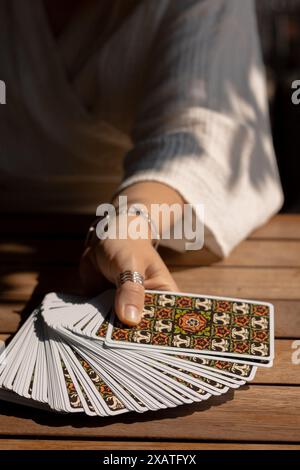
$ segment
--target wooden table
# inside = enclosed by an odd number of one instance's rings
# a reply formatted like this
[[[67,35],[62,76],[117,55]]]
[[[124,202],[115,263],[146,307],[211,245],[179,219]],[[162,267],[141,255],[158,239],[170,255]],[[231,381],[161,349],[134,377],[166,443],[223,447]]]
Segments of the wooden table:
[[[164,252],[167,261],[182,291],[267,300],[274,303],[276,319],[276,360],[273,368],[259,371],[253,383],[227,395],[211,399],[207,403],[184,406],[174,409],[140,415],[133,413],[115,418],[90,418],[82,416],[62,416],[0,401],[0,449],[205,449],[300,448],[300,365],[292,364],[293,342],[300,339],[300,215],[280,215],[253,234],[235,250],[228,259],[208,266],[202,265],[212,261],[202,254],[190,253],[183,255]],[[64,290],[78,292],[79,284],[76,268],[82,245],[82,239],[91,218],[84,216],[18,217],[7,216],[2,218],[0,243],[1,261],[0,325],[1,339],[5,340],[16,331],[20,322],[46,292],[53,290]]]

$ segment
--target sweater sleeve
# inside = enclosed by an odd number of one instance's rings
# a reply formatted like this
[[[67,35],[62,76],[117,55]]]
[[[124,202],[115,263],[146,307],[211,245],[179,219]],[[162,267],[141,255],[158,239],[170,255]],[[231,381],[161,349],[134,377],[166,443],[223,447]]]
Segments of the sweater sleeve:
[[[265,80],[257,32],[255,10],[252,0],[171,0],[156,35],[148,62],[148,69],[142,98],[133,131],[133,147],[125,157],[123,178],[119,191],[136,182],[151,180],[165,183],[178,191],[185,201],[193,205],[204,204],[205,245],[219,256],[226,256],[233,247],[280,209],[283,199],[271,138]],[[172,247],[172,241],[162,242]]]

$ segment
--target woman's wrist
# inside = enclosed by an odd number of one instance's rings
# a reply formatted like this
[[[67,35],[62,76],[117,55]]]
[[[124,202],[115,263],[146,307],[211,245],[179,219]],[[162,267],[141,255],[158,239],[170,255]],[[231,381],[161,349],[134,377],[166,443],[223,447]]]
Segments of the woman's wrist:
[[[163,229],[171,229],[175,222],[175,215],[171,209],[169,212],[169,216],[167,220],[163,219],[164,210],[158,210],[169,205],[170,209],[175,206],[173,205],[183,206],[184,202],[180,194],[173,188],[163,183],[152,181],[146,181],[144,182],[139,182],[131,185],[117,195],[112,202],[115,207],[119,207],[120,203],[120,196],[122,197],[126,196],[126,204],[127,208],[134,207],[137,205],[142,205],[147,213],[149,220],[149,224],[152,225],[152,231],[157,233],[155,236],[160,239],[162,236]],[[155,218],[153,215],[153,209],[156,205]]]
[[[172,188],[164,184],[155,182],[142,182],[131,185],[113,199],[112,203],[116,210],[97,218],[90,227],[85,244],[85,248],[93,246],[100,240],[111,239],[130,239],[135,240],[139,238],[149,240],[156,249],[163,231],[167,229],[169,233],[175,222],[175,215],[171,209],[176,205],[183,206],[183,200],[179,194]],[[164,219],[164,212],[161,207],[170,207],[168,217]],[[152,212],[153,207],[155,207],[155,217],[153,217]]]
[[[158,235],[156,231],[153,230],[152,226],[147,217],[143,215],[134,213],[123,212],[115,214],[117,215],[111,219],[111,225],[107,234],[106,239],[129,240],[133,241],[142,240],[147,242],[155,247],[156,247],[158,239]]]

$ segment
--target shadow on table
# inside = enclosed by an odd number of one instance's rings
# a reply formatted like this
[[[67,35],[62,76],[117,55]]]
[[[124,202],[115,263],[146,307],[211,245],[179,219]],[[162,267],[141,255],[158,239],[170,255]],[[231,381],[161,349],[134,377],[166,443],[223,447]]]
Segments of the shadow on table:
[[[0,270],[0,302],[7,312],[11,311],[11,316],[2,312],[0,333],[15,331],[20,326],[31,312],[39,305],[45,294],[51,291],[62,291],[68,293],[81,294],[81,289],[78,272],[79,259],[83,249],[84,238],[92,216],[41,215],[37,216],[30,215],[12,216],[5,215],[1,229],[0,248],[1,265]],[[21,322],[17,325],[17,314],[21,315]]]
[[[141,414],[132,412],[114,417],[90,417],[80,414],[58,414],[51,411],[46,411],[2,401],[0,401],[0,414],[3,416],[11,416],[31,421],[43,426],[52,427],[70,427],[78,429],[83,428],[102,428],[116,424],[132,424],[141,422],[169,420],[191,415],[200,412],[204,412],[213,407],[216,407],[233,400],[235,391],[231,390],[225,394],[220,396],[214,397],[200,403],[189,404],[157,411],[151,411]],[[248,390],[249,386],[242,386],[240,390]]]

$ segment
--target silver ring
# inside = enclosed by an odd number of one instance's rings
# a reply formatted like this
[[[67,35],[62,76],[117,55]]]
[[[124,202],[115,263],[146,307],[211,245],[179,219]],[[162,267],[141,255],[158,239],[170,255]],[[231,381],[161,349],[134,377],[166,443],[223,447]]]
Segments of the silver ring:
[[[118,282],[118,286],[122,285],[123,284],[128,281],[130,282],[137,283],[143,286],[144,284],[144,277],[139,273],[140,272],[127,270],[119,274]]]

